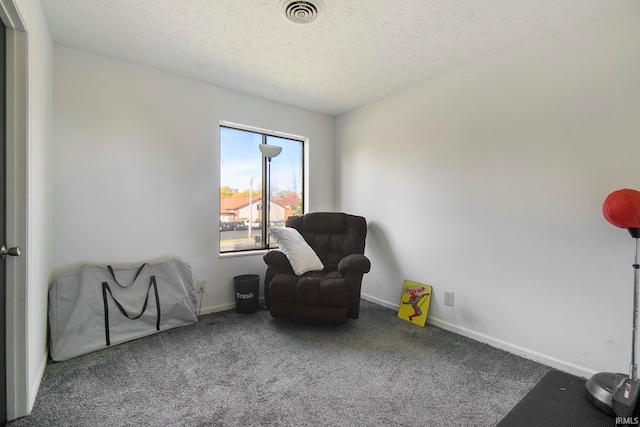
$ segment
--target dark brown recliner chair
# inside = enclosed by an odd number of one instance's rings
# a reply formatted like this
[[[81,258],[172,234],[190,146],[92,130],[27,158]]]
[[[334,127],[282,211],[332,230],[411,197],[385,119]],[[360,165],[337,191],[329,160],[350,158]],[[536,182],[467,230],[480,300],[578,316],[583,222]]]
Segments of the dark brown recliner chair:
[[[267,266],[264,287],[265,304],[273,316],[301,320],[325,322],[336,324],[344,324],[350,318],[355,319],[359,317],[362,276],[370,270],[370,261],[364,254],[367,227],[365,218],[343,213],[309,213],[302,216],[292,216],[287,221],[285,226],[295,228],[316,253],[325,267],[322,271],[310,271],[298,277],[294,272],[285,254],[278,250],[269,251],[263,258]]]

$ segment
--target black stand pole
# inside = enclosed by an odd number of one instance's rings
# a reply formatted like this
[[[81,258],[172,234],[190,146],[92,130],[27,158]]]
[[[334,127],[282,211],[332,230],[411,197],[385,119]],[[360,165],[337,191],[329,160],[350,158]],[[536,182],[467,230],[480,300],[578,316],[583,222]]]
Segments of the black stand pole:
[[[264,224],[262,232],[262,247],[267,249],[269,241],[269,235],[270,211],[270,198],[271,186],[270,167],[271,159],[270,157],[266,157],[267,162],[266,167],[265,179],[266,181],[266,196],[263,192],[263,208],[262,206],[264,216],[263,221]]]
[[[632,353],[630,368],[630,378],[637,381],[636,347],[638,332],[638,310],[639,288],[640,251],[640,239],[632,233],[631,233],[634,238],[636,243],[635,250],[635,261],[633,265],[634,271],[634,284],[633,317]],[[638,229],[631,229],[629,230],[635,230],[637,235]]]

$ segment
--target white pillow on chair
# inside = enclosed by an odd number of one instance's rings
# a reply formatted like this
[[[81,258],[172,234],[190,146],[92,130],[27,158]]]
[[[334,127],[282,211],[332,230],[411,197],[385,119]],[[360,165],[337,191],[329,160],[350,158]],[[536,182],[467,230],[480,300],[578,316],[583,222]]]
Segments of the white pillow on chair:
[[[280,249],[288,259],[295,274],[299,276],[309,271],[314,271],[323,270],[325,267],[315,252],[308,244],[296,229],[288,227],[270,227],[268,230],[278,244]]]

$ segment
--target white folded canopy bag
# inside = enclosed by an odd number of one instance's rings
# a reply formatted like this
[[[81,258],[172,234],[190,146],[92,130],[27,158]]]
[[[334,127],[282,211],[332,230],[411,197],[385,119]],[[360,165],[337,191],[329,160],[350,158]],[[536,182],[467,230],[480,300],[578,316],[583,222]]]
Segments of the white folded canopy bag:
[[[192,324],[197,321],[195,288],[190,265],[178,258],[162,262],[115,266],[83,265],[55,280],[49,292],[50,353],[53,360],[60,361],[169,329]]]

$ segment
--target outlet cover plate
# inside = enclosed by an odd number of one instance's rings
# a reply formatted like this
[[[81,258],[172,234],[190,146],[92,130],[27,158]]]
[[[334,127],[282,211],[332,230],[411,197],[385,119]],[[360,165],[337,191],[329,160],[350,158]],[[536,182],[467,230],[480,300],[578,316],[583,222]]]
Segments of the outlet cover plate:
[[[451,291],[444,291],[444,304],[450,306],[454,306],[454,293]]]

